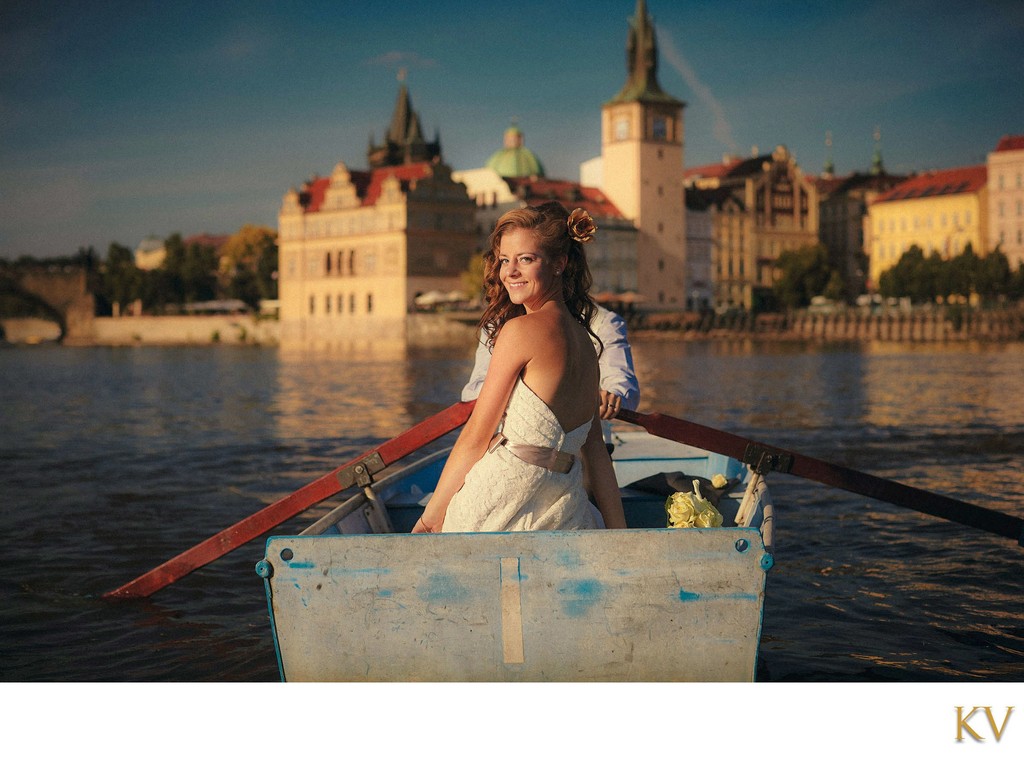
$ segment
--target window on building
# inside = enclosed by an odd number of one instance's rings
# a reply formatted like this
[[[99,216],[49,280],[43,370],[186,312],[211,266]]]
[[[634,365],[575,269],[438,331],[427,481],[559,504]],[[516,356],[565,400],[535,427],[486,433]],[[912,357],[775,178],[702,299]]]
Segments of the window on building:
[[[330,252],[327,252],[325,258],[325,271],[327,275],[330,275],[332,270],[332,256]]]
[[[331,295],[327,294],[329,295],[325,295],[324,302],[324,311],[328,316],[331,312]]]
[[[367,314],[372,314],[373,310],[373,293],[368,293],[366,297],[366,310]]]
[[[355,293],[349,295],[349,314],[355,314],[356,308],[356,298]]]
[[[315,296],[311,295],[309,297],[309,314],[312,316],[315,312]]]
[[[656,140],[666,140],[668,133],[667,119],[663,116],[655,116],[652,125],[652,138]]]
[[[348,272],[350,276],[355,276],[355,251],[350,249],[349,256],[349,263]]]
[[[340,292],[337,296],[337,312],[341,315],[344,311],[343,295]]]

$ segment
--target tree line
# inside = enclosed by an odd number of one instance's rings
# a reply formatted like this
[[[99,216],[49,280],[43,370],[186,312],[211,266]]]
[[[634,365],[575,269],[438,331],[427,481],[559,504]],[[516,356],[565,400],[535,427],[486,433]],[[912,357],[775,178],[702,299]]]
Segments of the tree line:
[[[164,240],[165,257],[160,266],[150,269],[138,268],[133,250],[115,241],[110,244],[105,258],[100,258],[94,247],[82,247],[74,256],[40,259],[24,255],[14,262],[14,268],[39,267],[66,267],[83,268],[89,273],[89,287],[96,300],[96,314],[102,316],[123,311],[140,301],[145,314],[176,314],[188,303],[237,298],[256,311],[261,300],[278,298],[278,255],[275,230],[246,224],[218,248],[201,241],[185,241],[177,232]]]
[[[969,242],[961,253],[947,260],[936,251],[927,256],[918,245],[910,246],[895,265],[880,274],[878,292],[884,298],[908,298],[914,304],[955,303],[977,300],[982,306],[990,307],[1024,299],[1024,263],[1012,270],[1005,254],[998,248],[984,256],[978,256]],[[817,244],[781,253],[776,263],[776,277],[773,287],[774,297],[783,308],[799,308],[809,306],[814,297],[822,296],[837,303],[849,302],[850,298],[865,291],[864,284],[850,285],[844,271],[832,263],[825,245]]]

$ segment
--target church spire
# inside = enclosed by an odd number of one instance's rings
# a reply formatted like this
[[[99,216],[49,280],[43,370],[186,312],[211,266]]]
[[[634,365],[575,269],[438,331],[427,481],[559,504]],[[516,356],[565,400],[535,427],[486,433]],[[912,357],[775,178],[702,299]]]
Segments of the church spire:
[[[832,153],[832,136],[831,131],[826,131],[826,137],[825,142],[827,153],[826,161],[823,170],[823,177],[828,178],[834,177],[835,169]]]
[[[654,25],[647,11],[645,0],[637,0],[636,11],[630,22],[626,48],[627,78],[625,86],[612,101],[616,102],[633,101],[651,101],[681,103],[663,91],[657,79],[658,56],[656,34]]]
[[[367,157],[371,168],[399,165],[408,163],[440,160],[440,141],[439,132],[434,142],[426,142],[419,116],[413,108],[405,80],[406,73],[404,68],[397,74],[400,85],[391,120],[382,145],[374,146],[372,135]]]
[[[876,126],[874,133],[874,138],[875,146],[872,161],[871,174],[876,176],[885,174],[882,159],[880,141],[881,139],[880,128]]]

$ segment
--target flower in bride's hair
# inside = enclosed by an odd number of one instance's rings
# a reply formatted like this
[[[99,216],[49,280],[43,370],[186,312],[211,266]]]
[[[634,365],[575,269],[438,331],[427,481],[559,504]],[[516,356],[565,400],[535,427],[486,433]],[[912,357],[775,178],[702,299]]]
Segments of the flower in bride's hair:
[[[589,213],[581,208],[577,208],[572,211],[567,221],[569,237],[581,243],[589,242],[593,237],[597,227]]]

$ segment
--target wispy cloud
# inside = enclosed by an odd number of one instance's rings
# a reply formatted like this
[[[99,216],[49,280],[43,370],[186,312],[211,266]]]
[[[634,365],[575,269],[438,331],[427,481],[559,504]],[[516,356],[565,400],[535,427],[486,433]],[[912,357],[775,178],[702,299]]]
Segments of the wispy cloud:
[[[739,153],[739,147],[735,139],[732,127],[726,115],[724,108],[707,85],[702,81],[693,68],[675,46],[671,38],[664,31],[659,30],[658,38],[664,59],[680,74],[696,97],[713,117],[713,136],[732,153]]]

